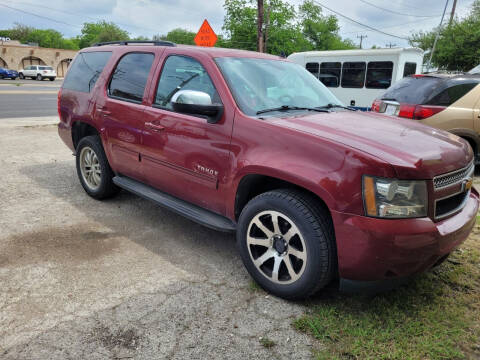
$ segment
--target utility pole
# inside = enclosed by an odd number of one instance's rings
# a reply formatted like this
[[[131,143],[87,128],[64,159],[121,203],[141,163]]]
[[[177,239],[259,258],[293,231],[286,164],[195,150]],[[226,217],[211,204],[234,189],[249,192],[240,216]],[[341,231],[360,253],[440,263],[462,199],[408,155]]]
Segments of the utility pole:
[[[391,42],[387,44],[386,43],[386,47],[392,48],[393,47],[397,46],[397,44],[392,44]]]
[[[257,0],[257,51],[260,52],[264,52],[264,39],[263,33],[264,11],[264,5],[263,0]]]
[[[429,60],[427,64],[427,73],[429,72],[431,63],[435,49],[441,30],[442,25],[446,10],[449,0],[446,0],[445,6],[444,9],[438,29],[434,42],[430,55]]]
[[[449,26],[451,25],[453,20],[456,8],[457,0],[453,0],[452,12],[451,13],[449,22]]]
[[[264,52],[267,53],[267,45],[269,29],[270,21],[269,8],[267,3],[267,5],[265,9],[265,20],[264,39]]]
[[[359,48],[362,49],[362,43],[364,38],[367,38],[367,35],[361,35],[356,37],[361,39],[360,40]]]

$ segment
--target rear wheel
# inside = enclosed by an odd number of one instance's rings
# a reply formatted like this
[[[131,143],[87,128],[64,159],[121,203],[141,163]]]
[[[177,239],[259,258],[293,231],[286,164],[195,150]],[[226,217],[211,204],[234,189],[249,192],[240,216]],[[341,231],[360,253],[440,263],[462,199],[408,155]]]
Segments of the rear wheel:
[[[237,243],[243,261],[247,269],[256,282],[266,290],[274,295],[288,299],[301,299],[309,296],[329,283],[335,273],[336,265],[336,249],[333,229],[328,211],[319,206],[309,194],[294,190],[283,189],[268,192],[260,195],[251,200],[243,210],[239,218],[237,234]]]
[[[42,81],[43,79],[43,78],[39,73],[36,77],[37,82],[38,81]]]
[[[84,190],[92,197],[98,199],[102,199],[110,197],[116,194],[120,190],[113,182],[114,173],[110,167],[103,148],[100,138],[95,135],[82,138],[79,143],[76,150],[76,161],[77,173]]]
[[[54,78],[49,78],[50,81],[54,81],[56,79]]]

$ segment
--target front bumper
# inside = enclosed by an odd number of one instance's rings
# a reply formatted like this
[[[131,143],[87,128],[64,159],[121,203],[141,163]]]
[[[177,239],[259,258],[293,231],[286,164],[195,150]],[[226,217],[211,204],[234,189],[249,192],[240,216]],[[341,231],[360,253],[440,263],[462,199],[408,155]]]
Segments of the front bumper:
[[[442,260],[466,239],[474,226],[479,205],[479,194],[473,187],[465,206],[460,212],[442,221],[434,222],[429,218],[405,219],[381,219],[355,215],[332,211],[332,215],[336,233],[339,275],[342,280],[361,282],[375,282],[403,278],[428,270]]]

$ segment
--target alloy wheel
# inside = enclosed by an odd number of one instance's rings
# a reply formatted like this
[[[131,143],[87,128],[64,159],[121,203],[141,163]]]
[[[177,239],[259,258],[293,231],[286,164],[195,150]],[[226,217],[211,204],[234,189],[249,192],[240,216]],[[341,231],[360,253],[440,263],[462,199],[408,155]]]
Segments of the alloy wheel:
[[[80,155],[80,168],[83,179],[85,183],[90,189],[94,191],[98,189],[101,183],[101,169],[98,157],[92,148],[86,146],[81,149]]]
[[[298,280],[304,272],[307,260],[307,251],[304,240],[301,233],[293,221],[285,215],[277,211],[269,210],[258,213],[249,223],[246,240],[249,254],[254,265],[259,272],[271,281],[278,284],[290,284]]]

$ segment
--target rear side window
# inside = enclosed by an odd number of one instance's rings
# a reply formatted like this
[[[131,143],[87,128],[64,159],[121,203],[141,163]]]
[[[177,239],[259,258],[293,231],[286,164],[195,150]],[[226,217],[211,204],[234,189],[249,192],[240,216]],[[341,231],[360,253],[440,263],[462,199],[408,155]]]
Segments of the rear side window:
[[[341,83],[343,88],[361,88],[364,86],[365,76],[366,62],[343,62],[342,77]]]
[[[408,77],[406,76],[414,75],[416,72],[416,68],[417,64],[412,62],[406,62],[404,66],[404,70],[403,77]]]
[[[328,87],[338,87],[340,83],[341,67],[341,62],[322,62],[320,68],[320,74],[319,78],[324,85]]]
[[[313,74],[314,76],[318,78],[319,72],[319,64],[317,63],[311,62],[306,64],[306,70]]]
[[[51,67],[45,66],[41,66],[40,65],[39,70],[53,70],[53,68]]]
[[[141,102],[142,100],[149,73],[154,59],[154,55],[150,53],[129,53],[121,58],[115,69],[109,85],[108,92],[110,96],[124,100],[136,102]]]
[[[397,82],[384,93],[380,98],[384,100],[393,100],[401,103],[418,104],[424,104],[438,88],[442,85],[443,80],[440,78],[426,76],[422,77],[415,77],[409,76]]]
[[[449,106],[458,100],[465,95],[476,86],[479,84],[477,83],[465,83],[453,86],[452,86],[444,90],[427,102],[430,105]]]
[[[386,89],[390,87],[392,78],[393,68],[393,62],[389,61],[382,62],[369,62],[368,65],[366,80],[366,88],[381,89]]]
[[[72,64],[70,66],[63,84],[63,88],[66,89],[88,93],[92,90],[98,78],[102,72],[105,66],[112,54],[111,52],[87,52],[83,53],[79,53]]]

